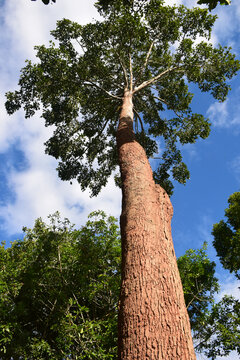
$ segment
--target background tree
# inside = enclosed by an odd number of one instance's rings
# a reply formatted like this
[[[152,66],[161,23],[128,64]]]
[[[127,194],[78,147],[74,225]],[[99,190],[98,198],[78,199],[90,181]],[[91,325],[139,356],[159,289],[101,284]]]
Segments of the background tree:
[[[235,192],[230,196],[228,200],[229,206],[225,211],[226,221],[222,220],[218,223],[214,225],[212,233],[214,237],[213,244],[215,248],[220,261],[224,268],[234,273],[237,278],[240,279],[240,192]]]
[[[117,339],[117,306],[119,294],[120,274],[120,239],[119,230],[114,217],[107,217],[102,211],[90,214],[88,222],[79,230],[74,230],[68,220],[61,221],[58,213],[50,217],[51,224],[47,225],[40,218],[36,221],[33,229],[24,229],[26,233],[24,239],[13,242],[10,248],[4,248],[4,243],[0,248],[0,358],[4,360],[11,359],[60,359],[64,357],[72,359],[111,359],[116,358]]]
[[[214,304],[209,311],[204,314],[203,320],[198,329],[194,334],[194,337],[196,341],[196,350],[205,354],[209,358],[213,360],[220,356],[227,356],[230,352],[235,350],[240,355],[240,302],[232,296],[225,295],[219,302]]]
[[[208,311],[214,303],[214,296],[219,289],[218,279],[215,276],[215,268],[216,264],[209,259],[206,252],[207,247],[207,243],[204,243],[202,248],[198,250],[188,249],[183,256],[179,257],[177,261],[184,291],[184,296],[186,305],[189,315],[191,324],[191,328],[194,334],[201,332],[205,322],[205,318],[208,313]]]
[[[10,115],[22,106],[28,118],[41,108],[47,126],[55,125],[54,134],[46,144],[46,151],[60,160],[58,171],[61,178],[65,180],[77,179],[83,189],[89,187],[95,196],[105,184],[110,174],[120,165],[123,202],[121,221],[122,255],[122,281],[119,317],[119,359],[132,359],[136,354],[139,359],[148,357],[155,359],[195,358],[187,313],[171,237],[170,223],[172,214],[171,204],[165,191],[153,181],[152,171],[147,158],[157,151],[157,142],[153,137],[162,136],[166,148],[162,155],[162,160],[155,174],[155,179],[171,194],[170,170],[174,179],[183,183],[190,176],[177,145],[195,142],[198,137],[206,138],[209,133],[209,121],[199,114],[194,114],[189,106],[193,97],[188,88],[188,82],[196,83],[202,91],[209,91],[218,101],[224,101],[230,87],[226,81],[238,71],[239,64],[228,48],[214,47],[207,42],[195,43],[197,36],[209,38],[215,18],[209,15],[205,10],[163,6],[163,2],[155,0],[147,1],[136,0],[127,6],[125,2],[115,0],[107,12],[101,11],[104,21],[83,26],[66,20],[60,21],[52,34],[58,43],[57,48],[52,42],[49,48],[42,46],[37,47],[38,64],[28,62],[22,73],[19,83],[21,89],[8,94],[7,109]],[[134,134],[133,127],[134,122],[141,125],[141,131]]]
[[[240,301],[231,296],[224,296],[219,303],[213,305],[211,311],[207,314],[205,314],[204,324],[198,333],[195,334],[195,337],[198,341],[197,350],[205,353],[210,358],[214,360],[218,356],[227,356],[231,351],[236,350],[240,355]],[[220,222],[214,225],[212,233],[214,237],[213,244],[217,252],[217,254],[224,268],[234,273],[238,280],[240,277],[239,273],[240,267],[239,255],[240,251],[240,192],[235,192],[228,199],[229,206],[225,211],[226,221],[221,220]]]

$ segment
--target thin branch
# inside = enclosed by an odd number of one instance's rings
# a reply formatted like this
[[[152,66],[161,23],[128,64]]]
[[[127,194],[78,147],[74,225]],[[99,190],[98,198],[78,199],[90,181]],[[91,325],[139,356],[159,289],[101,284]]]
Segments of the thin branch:
[[[59,262],[60,272],[62,275],[62,271],[63,269],[62,268],[61,255],[60,251],[60,247],[58,245],[58,260]]]
[[[85,85],[88,85],[93,86],[101,90],[107,94],[111,97],[115,98],[116,99],[122,100],[122,97],[117,96],[112,94],[100,86],[96,84],[89,80],[88,79],[86,83],[85,81]]]
[[[134,107],[133,110],[139,120],[139,121],[141,125],[141,129],[143,133],[144,131],[144,129],[142,121],[140,116]]]
[[[153,97],[155,98],[162,102],[166,105],[169,106],[169,103],[165,100],[159,97],[155,96]],[[183,120],[183,116],[182,116],[176,111],[177,110],[171,109],[176,115],[180,120]]]
[[[132,92],[133,86],[133,77],[132,62],[131,55],[129,52],[129,62],[130,76],[130,92]]]
[[[85,50],[83,45],[82,45],[78,39],[76,39],[77,42],[81,48],[84,54],[85,54],[86,50]]]
[[[202,301],[205,301],[205,299],[203,300],[202,299],[198,297],[198,295],[201,291],[201,289],[199,290],[198,291],[196,295],[192,294],[194,296],[192,298],[186,307],[188,310],[189,307],[195,299],[196,299],[201,302]],[[198,307],[197,309],[199,310]]]
[[[155,96],[152,96],[161,102],[168,106],[168,102],[165,100],[161,98],[154,95]]]
[[[154,43],[154,42],[153,40],[146,55],[145,61],[143,65],[140,70],[139,74],[135,82],[137,84],[139,80],[140,80],[143,73],[146,68],[147,65],[151,54]]]
[[[151,79],[145,81],[140,85],[133,90],[133,94],[142,89],[152,84],[162,77],[171,72],[176,70],[179,71],[185,71],[178,68],[180,67],[172,67],[174,68],[170,68],[157,75]]]
[[[124,73],[125,83],[125,84],[128,88],[129,85],[127,73],[127,71],[121,58],[119,54],[117,54],[119,61]]]

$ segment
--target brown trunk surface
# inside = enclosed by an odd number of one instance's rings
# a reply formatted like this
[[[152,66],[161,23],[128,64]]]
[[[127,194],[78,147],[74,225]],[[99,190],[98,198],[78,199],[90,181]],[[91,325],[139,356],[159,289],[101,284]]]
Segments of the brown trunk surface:
[[[171,220],[173,212],[170,200],[166,192],[154,182],[151,168],[145,152],[141,145],[134,140],[133,123],[132,96],[129,91],[125,91],[117,136],[117,142],[123,189],[121,224],[122,250],[122,282],[120,298],[119,321],[119,360],[192,360],[196,359],[193,347],[189,320],[184,300],[183,292],[171,235]]]

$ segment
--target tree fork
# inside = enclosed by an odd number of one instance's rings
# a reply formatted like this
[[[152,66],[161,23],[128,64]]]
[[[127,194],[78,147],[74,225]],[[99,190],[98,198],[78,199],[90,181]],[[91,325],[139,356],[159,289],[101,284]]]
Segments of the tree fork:
[[[133,129],[133,111],[132,92],[125,89],[117,134],[117,143],[122,181],[123,198],[122,203],[122,212],[120,221],[122,244],[122,279],[119,310],[119,331],[118,354],[119,360],[192,360],[196,359],[193,346],[189,320],[184,300],[183,292],[171,235],[171,220],[173,212],[170,200],[166,192],[154,182],[151,168],[145,152],[141,145],[135,141]]]

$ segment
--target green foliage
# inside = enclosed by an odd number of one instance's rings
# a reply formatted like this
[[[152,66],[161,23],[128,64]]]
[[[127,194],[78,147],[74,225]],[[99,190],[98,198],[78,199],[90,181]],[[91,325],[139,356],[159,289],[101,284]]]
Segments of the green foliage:
[[[195,337],[199,342],[197,346],[196,345],[196,350],[204,353],[205,355],[213,360],[218,356],[227,356],[231,351],[235,350],[240,356],[240,302],[231,296],[227,296],[225,295],[220,302],[214,305],[208,315],[206,316],[205,321],[202,325],[202,327],[199,332]]]
[[[221,220],[220,222],[214,225],[212,233],[214,237],[213,244],[217,252],[217,256],[219,257],[220,261],[224,268],[235,274],[238,279],[240,279],[240,192],[235,192],[230,196],[228,200],[229,206],[225,211],[226,221]]]
[[[225,296],[216,304],[214,300],[214,296],[219,289],[218,280],[215,276],[215,263],[210,261],[206,253],[206,242],[200,250],[189,250],[177,260],[183,286],[185,301],[189,315],[195,348],[196,351],[204,354],[213,360],[220,356],[227,356],[230,352],[236,350],[240,355],[240,302],[231,296]]]
[[[231,1],[229,0],[199,0],[198,3],[199,4],[204,4],[208,5],[209,10],[213,10],[218,4],[218,3],[222,5],[230,5],[231,3]]]
[[[26,235],[23,241],[16,241],[6,250],[2,244],[0,255],[0,358],[4,360],[11,359],[62,359],[70,354],[72,359],[114,359],[116,351],[116,332],[117,322],[116,318],[119,286],[120,280],[120,238],[116,220],[112,217],[107,218],[103,212],[95,212],[90,215],[87,223],[79,230],[74,230],[67,220],[61,221],[57,213],[50,217],[51,225],[46,225],[41,219],[37,220],[33,229],[25,229]]]
[[[219,291],[218,279],[214,276],[215,272],[215,263],[210,261],[206,253],[207,244],[205,242],[203,246],[200,250],[189,249],[183,256],[179,257],[177,261],[184,291],[185,301],[190,318],[191,328],[195,335],[202,326],[205,319],[205,317],[210,305],[214,303],[214,294]]]
[[[118,0],[108,4],[104,1],[97,4],[98,8],[104,18],[101,22],[96,21],[83,26],[65,19],[58,22],[55,30],[51,32],[55,42],[50,42],[49,47],[41,46],[36,47],[38,61],[35,65],[29,60],[23,69],[19,82],[19,90],[7,94],[6,109],[10,115],[22,107],[27,118],[33,116],[40,108],[47,127],[54,124],[54,134],[46,143],[46,152],[59,160],[58,172],[61,179],[66,180],[77,179],[83,190],[89,187],[93,195],[97,195],[106,184],[111,173],[116,170],[118,163],[115,138],[124,89],[133,87],[133,98],[136,123],[141,122],[141,133],[137,134],[137,139],[144,147],[148,156],[152,156],[157,150],[157,141],[160,136],[165,144],[165,151],[154,178],[171,192],[173,188],[170,177],[184,184],[189,177],[189,173],[178,148],[179,144],[193,143],[199,138],[206,138],[210,130],[210,122],[201,115],[193,113],[190,106],[193,95],[189,90],[189,83],[197,84],[201,91],[211,93],[216,100],[224,101],[230,88],[227,79],[231,79],[239,68],[239,63],[231,53],[229,48],[219,46],[215,48],[208,42],[215,19],[208,11],[196,8],[190,10],[183,6],[175,7],[164,6],[164,2],[160,0],[142,0],[128,1]],[[194,42],[199,36],[206,39],[201,43]]]

